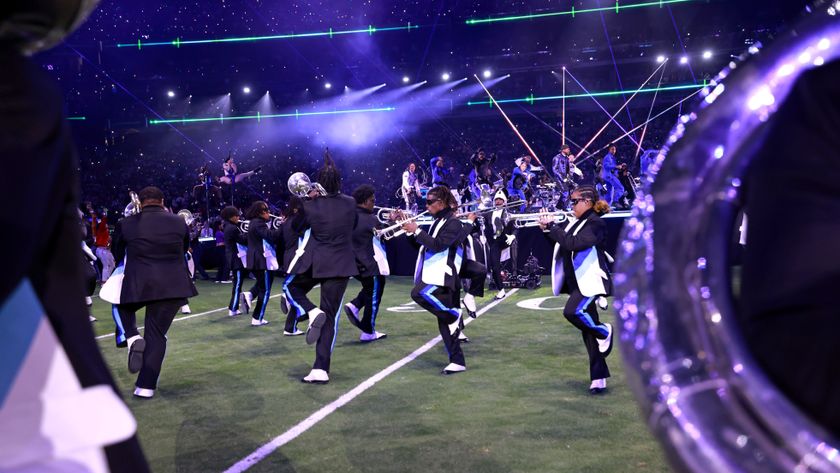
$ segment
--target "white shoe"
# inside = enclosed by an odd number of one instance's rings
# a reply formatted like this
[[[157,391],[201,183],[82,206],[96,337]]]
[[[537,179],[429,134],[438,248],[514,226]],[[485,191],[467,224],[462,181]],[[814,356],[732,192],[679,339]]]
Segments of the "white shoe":
[[[387,334],[374,331],[375,332],[371,334],[362,332],[359,339],[361,343],[368,343],[377,340],[382,339],[387,337]]]
[[[592,380],[589,390],[590,394],[595,395],[603,394],[606,390],[606,379],[600,379]]]
[[[608,330],[608,334],[606,338],[602,340],[603,339],[598,339],[598,344],[599,352],[605,355],[609,353],[612,347],[613,327],[609,322],[604,324]]]
[[[143,356],[146,345],[145,339],[139,335],[135,335],[127,340],[128,354],[128,369],[130,373],[138,373],[141,369],[143,365]]]
[[[302,331],[296,328],[294,332],[289,332],[284,330],[284,336],[299,336],[304,334],[305,332]]]
[[[186,304],[182,306],[180,310],[182,314],[190,314],[191,312],[191,308],[190,310],[189,304]]]
[[[467,337],[463,331],[461,331],[458,336],[458,338],[459,342],[464,343],[470,343],[470,339]]]
[[[95,322],[97,319],[93,315],[89,315],[89,322]]]
[[[290,305],[285,294],[286,293],[281,293],[279,302],[281,311],[284,315],[288,314],[290,310]]]
[[[310,373],[306,377],[302,378],[302,382],[306,383],[315,384],[327,384],[329,381],[329,377],[327,372],[323,370],[319,369],[312,369]]]
[[[230,310],[229,309],[228,314],[231,317],[235,317],[241,314],[241,311],[239,310],[232,311]]]
[[[264,319],[260,320],[251,318],[251,326],[261,326],[268,325],[269,323],[270,322]]]
[[[444,374],[452,374],[466,371],[466,367],[465,366],[453,363],[451,363],[445,367],[442,372]]]
[[[468,293],[464,295],[463,301],[465,308],[469,311],[474,313],[477,309],[474,296]]]
[[[93,303],[92,299],[90,296],[86,296],[85,299],[85,303],[87,306],[91,306]]]
[[[458,315],[456,320],[452,323],[448,325],[450,332],[450,334],[454,336],[460,329],[461,316],[461,312],[459,308],[458,310]]]
[[[607,310],[609,306],[609,304],[607,298],[603,296],[600,296],[596,298],[596,304],[599,309],[603,310]]]
[[[306,343],[310,345],[318,341],[320,337],[321,331],[326,321],[326,314],[317,307],[309,312],[310,322],[306,332]]]
[[[503,299],[506,295],[506,293],[504,289],[501,289],[494,298],[494,299],[498,300]]]
[[[345,309],[345,313],[348,319],[352,325],[356,327],[361,329],[360,325],[360,321],[358,313],[359,313],[359,309],[355,305],[351,303],[347,303],[344,307]]]
[[[245,306],[245,313],[249,313],[252,308],[253,304],[253,297],[251,293],[249,292],[243,292],[240,294]]]
[[[154,395],[154,390],[150,389],[135,387],[133,394],[136,397],[144,398],[149,399],[153,397]]]

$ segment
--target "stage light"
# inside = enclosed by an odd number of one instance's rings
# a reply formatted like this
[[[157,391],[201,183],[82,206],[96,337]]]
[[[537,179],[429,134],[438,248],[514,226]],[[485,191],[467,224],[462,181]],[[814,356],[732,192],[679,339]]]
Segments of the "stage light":
[[[492,76],[492,72],[489,70],[484,70],[482,76],[486,79],[491,77]]]
[[[667,58],[663,55],[658,55],[656,59],[657,63],[661,63],[665,61],[666,59]]]
[[[707,50],[703,52],[702,57],[706,60],[711,59],[712,55],[712,52],[708,50]]]
[[[449,73],[443,73],[441,77],[443,81],[448,81],[450,78],[451,77]]]
[[[328,83],[325,83],[324,87],[327,89],[331,89],[332,86],[331,83],[327,82]]]
[[[175,92],[171,90],[167,91],[167,96],[170,98],[174,98],[175,96]]]
[[[243,93],[248,94],[252,93],[250,87],[246,86],[244,87],[243,88]]]
[[[688,63],[688,57],[686,56],[682,56],[680,59],[680,64],[684,65]]]
[[[409,83],[410,79],[408,76],[405,76],[402,78],[402,82],[405,83]]]

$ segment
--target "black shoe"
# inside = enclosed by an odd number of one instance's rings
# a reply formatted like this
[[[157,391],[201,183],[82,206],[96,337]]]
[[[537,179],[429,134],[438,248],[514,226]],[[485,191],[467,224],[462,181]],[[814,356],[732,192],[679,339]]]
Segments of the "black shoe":
[[[128,365],[128,369],[130,373],[138,373],[141,369],[143,365],[143,355],[146,344],[144,338],[138,338],[129,346]]]
[[[321,330],[325,324],[327,316],[324,312],[320,311],[310,323],[307,329],[306,334],[306,343],[310,345],[316,343],[320,337]]]

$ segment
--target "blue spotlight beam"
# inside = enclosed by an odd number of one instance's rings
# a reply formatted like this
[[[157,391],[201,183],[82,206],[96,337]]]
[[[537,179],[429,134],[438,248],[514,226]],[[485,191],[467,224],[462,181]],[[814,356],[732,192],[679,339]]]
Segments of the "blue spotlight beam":
[[[197,40],[183,40],[179,38],[169,41],[143,42],[139,38],[136,42],[128,43],[117,43],[117,48],[132,47],[136,47],[139,51],[144,47],[167,46],[172,46],[178,48],[185,45],[192,45],[222,43],[231,43],[252,42],[287,39],[298,38],[327,37],[331,38],[342,35],[361,34],[365,34],[372,35],[377,32],[398,31],[410,31],[420,27],[409,22],[404,26],[382,27],[380,28],[370,25],[366,28],[346,30],[334,30],[330,28],[326,31],[306,33],[293,33],[276,35],[221,38],[216,38]]]
[[[170,119],[161,119],[149,120],[149,125],[166,124],[179,124],[198,123],[215,122],[253,120],[259,121],[272,118],[293,118],[298,119],[302,117],[312,116],[333,115],[360,113],[365,113],[386,112],[396,110],[396,107],[382,107],[378,108],[358,109],[311,112],[301,112],[297,110],[293,113],[271,114],[265,114],[234,116],[224,117],[226,116],[212,117],[192,118]]]

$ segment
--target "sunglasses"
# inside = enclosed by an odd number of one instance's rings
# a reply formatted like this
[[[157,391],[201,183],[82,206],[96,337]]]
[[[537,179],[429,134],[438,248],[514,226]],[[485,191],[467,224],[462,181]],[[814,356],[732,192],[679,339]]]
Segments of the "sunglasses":
[[[577,199],[570,199],[570,202],[571,206],[575,206],[578,203],[584,201],[588,200],[587,199],[579,198]]]
[[[439,199],[427,199],[426,201],[426,205],[428,206],[440,201]]]

